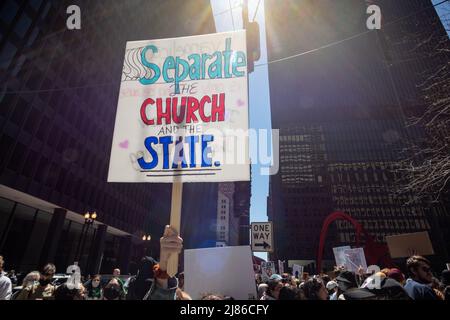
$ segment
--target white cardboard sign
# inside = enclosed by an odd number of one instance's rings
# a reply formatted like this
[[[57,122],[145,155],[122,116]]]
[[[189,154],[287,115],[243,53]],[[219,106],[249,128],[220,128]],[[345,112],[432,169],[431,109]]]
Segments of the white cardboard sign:
[[[249,246],[235,246],[233,247],[223,247],[199,249],[188,249],[184,251],[184,260],[185,290],[194,300],[199,299],[206,294],[215,294],[231,296],[235,299],[244,300],[252,300],[257,298],[256,291],[255,278],[253,268],[252,253]]]
[[[261,272],[262,280],[265,282],[267,282],[272,275],[275,274],[276,274],[275,266],[275,262],[271,261],[266,261],[268,262],[262,262],[261,265]]]
[[[245,30],[188,37],[127,42],[125,53],[112,146],[108,177],[108,182],[161,182],[170,183],[176,180],[180,182],[203,182],[246,181],[250,179],[248,136],[236,133],[248,130],[248,108],[246,38]]]
[[[345,264],[345,258],[344,251],[347,249],[351,249],[351,247],[349,246],[340,246],[342,247],[337,247],[333,248],[333,252],[335,257],[336,266],[338,267],[346,265]]]

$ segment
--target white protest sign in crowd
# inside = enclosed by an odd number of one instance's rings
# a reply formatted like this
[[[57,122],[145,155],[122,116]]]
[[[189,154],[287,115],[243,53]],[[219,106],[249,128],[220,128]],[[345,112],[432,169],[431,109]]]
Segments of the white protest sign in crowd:
[[[364,268],[363,269],[363,270],[367,270],[367,265],[365,256],[363,248],[356,248],[352,249],[344,249],[345,263],[344,265],[346,269],[353,272],[357,272],[360,267]]]
[[[295,277],[302,280],[303,274],[304,267],[300,265],[294,264],[292,267],[292,272]]]
[[[266,262],[262,262],[261,265],[261,276],[263,281],[267,282],[272,275],[277,273],[276,272],[275,267],[275,263],[272,261],[268,261]]]
[[[245,31],[232,32],[168,39],[127,42],[111,154],[108,178],[109,182],[198,182],[245,181],[250,180],[248,148],[248,110],[246,36]]]
[[[337,247],[333,248],[333,251],[336,263],[336,266],[344,266],[345,264],[346,259],[345,258],[344,251],[347,249],[351,249],[351,247],[349,246],[340,246],[342,247]]]

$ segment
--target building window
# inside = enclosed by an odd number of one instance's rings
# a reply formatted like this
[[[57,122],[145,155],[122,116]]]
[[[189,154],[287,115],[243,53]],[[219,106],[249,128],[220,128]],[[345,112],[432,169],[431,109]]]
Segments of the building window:
[[[29,207],[18,203],[13,214],[13,218],[11,226],[6,235],[6,240],[2,250],[4,255],[8,260],[8,264],[11,269],[21,269],[21,262],[28,245],[35,220],[35,216],[37,211],[35,208]]]

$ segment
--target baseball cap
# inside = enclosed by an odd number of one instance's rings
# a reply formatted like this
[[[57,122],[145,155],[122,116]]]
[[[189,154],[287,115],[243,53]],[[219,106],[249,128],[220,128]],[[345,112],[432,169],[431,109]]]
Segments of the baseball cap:
[[[339,285],[334,281],[329,281],[326,286],[327,291],[328,290],[332,290],[334,289]]]
[[[272,274],[270,278],[268,279],[273,280],[281,281],[282,279],[282,277],[278,274]]]

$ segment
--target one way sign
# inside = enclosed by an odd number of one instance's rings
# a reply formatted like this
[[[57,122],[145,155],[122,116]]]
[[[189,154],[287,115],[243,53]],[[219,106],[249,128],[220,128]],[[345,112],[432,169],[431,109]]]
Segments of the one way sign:
[[[273,233],[272,222],[255,222],[251,224],[251,243],[253,252],[273,252]]]

